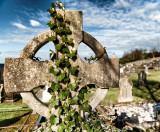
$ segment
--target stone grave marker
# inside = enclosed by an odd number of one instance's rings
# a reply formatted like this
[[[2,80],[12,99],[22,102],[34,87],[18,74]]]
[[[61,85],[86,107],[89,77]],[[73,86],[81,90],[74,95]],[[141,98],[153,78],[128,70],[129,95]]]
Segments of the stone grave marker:
[[[123,74],[124,72],[125,67],[124,66],[120,68],[120,73]]]
[[[4,68],[0,69],[0,84],[3,84],[4,80],[3,79],[3,69]]]
[[[124,77],[120,79],[119,86],[119,91],[118,102],[129,102],[133,101],[132,92],[133,83],[132,82],[128,77],[128,76],[125,75]]]
[[[55,35],[55,32],[51,30],[47,30],[32,39],[26,46],[21,53],[20,58],[5,58],[4,75],[4,84],[6,92],[20,92],[23,99],[28,105],[30,107],[35,111],[41,115],[48,118],[50,117],[50,111],[48,107],[38,100],[36,99],[32,89],[39,86],[44,85],[46,80],[55,80],[55,76],[49,73],[49,67],[55,63],[54,60],[49,60],[49,62],[36,62],[33,58],[37,51],[48,42],[48,37],[51,37]],[[114,58],[109,59],[104,47],[93,37],[87,33],[83,31],[82,18],[82,11],[73,11],[65,10],[65,17],[71,21],[69,27],[73,33],[68,37],[73,39],[74,45],[73,49],[77,50],[80,43],[83,42],[92,49],[95,54],[97,55],[98,59],[93,63],[87,63],[82,60],[77,53],[77,59],[71,63],[74,65],[78,65],[79,69],[78,78],[81,78],[79,85],[79,89],[86,85],[95,84],[99,86],[93,96],[92,100],[90,104],[93,109],[103,100],[109,88],[113,88],[118,87],[119,81],[119,59],[114,57]],[[57,10],[58,13],[64,15],[61,10]],[[71,82],[73,82],[74,78],[71,78]],[[53,19],[51,16],[51,22]]]
[[[146,65],[144,65],[145,69],[145,73],[148,74],[149,74],[148,70],[148,66]]]
[[[147,85],[146,78],[146,73],[144,71],[140,71],[138,74],[138,85],[141,86],[146,86]]]
[[[3,84],[0,84],[0,103],[2,103],[2,99],[3,91]]]

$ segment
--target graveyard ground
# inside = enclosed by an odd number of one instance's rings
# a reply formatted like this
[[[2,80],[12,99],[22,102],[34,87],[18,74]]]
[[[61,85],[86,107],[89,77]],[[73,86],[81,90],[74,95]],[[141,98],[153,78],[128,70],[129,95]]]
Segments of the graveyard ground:
[[[147,87],[138,87],[138,77],[137,73],[131,73],[130,76],[131,81],[132,79],[133,85],[133,101],[136,102],[147,102],[156,101],[160,101],[160,95],[159,97],[160,91],[160,71],[149,70],[150,75],[147,75]],[[0,127],[5,126],[10,126],[23,125],[24,122],[28,116],[28,115],[31,110],[32,109],[26,108],[22,108],[24,109],[17,109],[19,110],[14,109],[10,110],[0,110]],[[118,96],[118,88],[110,88],[105,98],[101,103],[101,104],[106,105],[111,103],[114,104],[119,103],[117,102]],[[19,102],[11,103],[4,103],[0,104],[0,108],[7,108],[22,107],[26,107],[27,105],[21,103],[21,101],[17,101]],[[32,124],[35,123],[38,117],[38,114],[32,114],[29,120],[30,121],[26,123],[28,124]],[[8,132],[16,130],[19,130],[20,128],[11,128],[7,129],[4,129],[0,130],[0,132]],[[86,95],[85,96],[86,100],[90,98],[93,94],[94,93],[90,93]],[[95,89],[96,88],[92,89],[95,90]]]
[[[20,99],[18,102],[10,103],[5,102],[0,104],[0,127],[8,126],[12,126],[23,125],[29,114],[32,110],[30,108],[26,108],[28,107],[25,103],[24,105]],[[27,124],[32,124],[36,123],[36,122],[38,118],[38,114],[32,114],[26,123]],[[19,128],[12,128],[0,129],[0,132],[12,132],[18,130],[20,130],[21,127],[17,127]],[[16,108],[19,107],[23,107],[25,108],[15,109],[1,109],[4,108]],[[26,131],[30,129],[27,126],[26,128],[24,127],[23,131]]]
[[[133,93],[133,101],[136,102],[147,102],[156,101],[160,101],[160,71],[149,70],[150,75],[149,73],[147,76],[147,87],[138,87],[138,74],[136,73],[130,73],[130,79],[132,80],[133,84],[132,95]],[[118,89],[119,88],[110,88],[105,98],[101,103],[103,105],[109,104],[111,103],[115,104],[119,102],[117,102],[119,92]],[[86,97],[87,99],[91,97],[93,94],[94,93],[89,93]]]

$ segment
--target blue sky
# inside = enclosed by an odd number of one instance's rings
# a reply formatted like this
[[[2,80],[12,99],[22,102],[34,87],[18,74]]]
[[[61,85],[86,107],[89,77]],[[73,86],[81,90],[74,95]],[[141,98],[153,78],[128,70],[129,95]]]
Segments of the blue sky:
[[[87,32],[93,36],[105,47],[110,58],[115,51],[117,57],[122,57],[124,52],[128,52],[136,48],[140,48],[147,49],[148,51],[154,47],[158,49],[158,41],[160,41],[160,0],[61,0],[68,10],[79,10],[83,11],[83,30]],[[0,0],[0,59],[0,63],[4,63],[5,57],[12,58],[17,58],[25,46],[33,37],[46,30],[49,29],[46,25],[50,18],[48,13],[45,11],[50,7],[50,3],[55,1],[49,0]],[[52,43],[49,43],[40,50],[37,54],[37,56],[46,59],[48,58],[49,50],[54,47]],[[84,45],[80,44],[78,52],[81,57],[88,57],[92,54],[91,50]]]

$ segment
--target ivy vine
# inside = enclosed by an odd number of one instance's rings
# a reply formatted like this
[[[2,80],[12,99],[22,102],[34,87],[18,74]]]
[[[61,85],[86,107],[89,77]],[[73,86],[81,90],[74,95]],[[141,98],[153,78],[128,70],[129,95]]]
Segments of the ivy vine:
[[[49,101],[49,108],[55,110],[55,113],[53,112],[49,119],[50,125],[50,131],[63,132],[74,132],[72,131],[79,132],[85,130],[89,132],[99,132],[104,131],[100,123],[97,119],[97,115],[93,113],[91,107],[88,103],[88,101],[84,102],[84,96],[88,91],[88,87],[86,86],[81,89],[79,89],[79,79],[77,78],[78,70],[78,66],[73,66],[71,62],[71,60],[75,60],[77,55],[77,50],[72,49],[74,45],[74,41],[71,37],[69,40],[68,35],[69,35],[73,34],[69,27],[70,23],[70,22],[65,16],[65,7],[62,3],[57,1],[55,4],[51,2],[51,7],[46,11],[49,12],[51,16],[55,20],[51,21],[51,19],[47,24],[48,27],[56,33],[56,35],[54,36],[48,37],[48,41],[52,41],[55,45],[56,52],[55,50],[55,52],[51,50],[50,56],[55,55],[55,64],[52,66],[50,66],[50,73],[57,77],[55,81],[50,81],[51,85],[51,86],[48,90],[48,91],[52,96],[52,97]],[[86,119],[82,117],[81,112],[87,112],[91,115]],[[64,16],[57,12],[57,8],[61,9],[64,12]],[[74,76],[75,79],[71,81],[71,76]]]

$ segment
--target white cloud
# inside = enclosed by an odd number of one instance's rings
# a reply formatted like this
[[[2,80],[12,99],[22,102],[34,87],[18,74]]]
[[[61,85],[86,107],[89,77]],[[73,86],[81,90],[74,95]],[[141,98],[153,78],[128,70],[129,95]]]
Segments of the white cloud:
[[[13,21],[12,25],[18,27],[20,29],[29,29],[27,27],[20,23],[14,22]]]
[[[85,31],[89,33],[99,41],[103,46],[107,47],[106,49],[109,56],[111,57],[114,51],[118,57],[121,57],[125,51],[129,51],[138,48],[150,49],[151,47],[156,46],[157,41],[160,37],[159,29],[160,23],[160,10],[158,7],[160,6],[160,2],[146,2],[142,0],[137,1],[131,0],[116,0],[114,4],[109,6],[99,7],[91,2],[84,0],[79,1],[71,0],[66,0],[65,4],[69,4],[67,10],[81,10],[83,13],[83,27]],[[38,34],[48,29],[43,27],[43,22],[48,22],[50,18],[49,14],[41,10],[36,11],[38,12],[32,12],[28,13],[28,20],[38,20],[35,22],[41,22],[42,28],[29,28],[26,30],[20,30],[21,28],[10,32],[9,34],[4,36],[10,36],[10,38],[0,36],[0,43],[6,42],[11,43],[27,44],[30,40]],[[86,57],[90,56],[91,52],[87,48],[83,46],[83,47],[79,49],[79,54]]]
[[[5,42],[5,40],[1,40],[0,38],[0,44],[6,43]]]
[[[160,23],[160,14],[156,15],[151,14],[149,17],[151,18],[149,19],[156,21]]]
[[[158,7],[158,2],[153,3],[151,2],[148,3],[146,3],[145,7],[144,7],[146,11],[150,10],[154,10],[160,7]]]
[[[30,20],[30,24],[35,27],[38,26],[42,25],[37,21],[33,20]]]
[[[116,0],[114,5],[112,6],[115,7],[122,8],[126,8],[130,7],[130,5],[127,1],[123,0]]]

